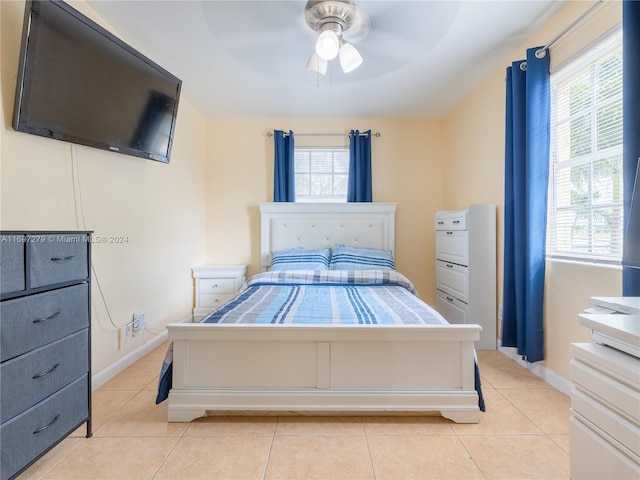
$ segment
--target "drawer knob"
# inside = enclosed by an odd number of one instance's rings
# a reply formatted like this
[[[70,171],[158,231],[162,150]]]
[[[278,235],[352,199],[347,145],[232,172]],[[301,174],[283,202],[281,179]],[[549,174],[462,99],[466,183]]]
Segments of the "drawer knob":
[[[446,296],[446,298],[449,302],[453,302],[454,300],[452,297]]]
[[[453,265],[449,264],[446,264],[446,267],[449,268],[453,268]]]
[[[71,256],[61,257],[52,257],[51,260],[55,262],[62,261],[70,260],[74,258],[74,255],[69,255]]]
[[[34,435],[42,432],[52,426],[59,420],[60,414],[57,414],[53,419],[53,420],[46,425],[43,426],[37,429],[33,432]]]
[[[31,322],[35,324],[38,323],[42,323],[52,319],[59,315],[61,312],[59,311],[55,313],[46,317],[36,319]]]
[[[58,363],[48,370],[44,372],[39,373],[32,376],[32,379],[36,379],[41,378],[52,373],[58,368],[60,364]]]
[[[449,231],[447,231],[446,234],[449,235],[453,235],[453,232]]]

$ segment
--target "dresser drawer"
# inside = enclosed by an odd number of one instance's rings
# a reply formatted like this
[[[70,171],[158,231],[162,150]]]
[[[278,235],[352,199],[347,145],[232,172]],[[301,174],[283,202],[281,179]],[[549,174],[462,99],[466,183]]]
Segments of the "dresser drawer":
[[[468,226],[467,215],[467,211],[452,212],[440,212],[436,214],[435,221],[435,230],[467,230]]]
[[[233,294],[200,294],[199,299],[199,308],[209,308],[211,311],[217,308],[233,298],[236,295],[232,293]]]
[[[199,293],[203,294],[236,293],[237,289],[237,278],[202,278],[198,280]]]
[[[9,421],[0,426],[1,460],[0,472],[2,480],[10,477],[19,471],[31,461],[69,433],[88,418],[88,377],[85,375],[60,391]]]
[[[59,234],[43,236],[43,242],[27,242],[30,255],[29,260],[30,288],[36,288],[48,285],[89,278],[88,247],[89,236],[85,234]]]
[[[85,328],[89,325],[89,287],[87,283],[11,300],[3,301],[0,312],[0,356],[3,361],[39,347]]]
[[[25,244],[26,236],[17,234],[9,234],[0,236],[0,262],[2,273],[0,276],[0,294],[22,291],[26,288],[25,281]]]
[[[0,367],[0,422],[3,423],[12,417],[26,410],[88,372],[88,330],[85,330],[3,363]]]
[[[468,265],[468,232],[464,231],[456,231],[449,230],[445,231],[436,231],[436,259],[456,263],[462,265]]]
[[[449,323],[456,324],[463,324],[467,323],[467,304],[452,296],[439,290],[437,292],[437,300],[436,309]]]
[[[437,284],[437,288],[456,297],[466,303],[468,299],[468,290],[469,286],[468,275],[468,267],[459,265],[449,262],[444,262],[439,260],[436,262]]]

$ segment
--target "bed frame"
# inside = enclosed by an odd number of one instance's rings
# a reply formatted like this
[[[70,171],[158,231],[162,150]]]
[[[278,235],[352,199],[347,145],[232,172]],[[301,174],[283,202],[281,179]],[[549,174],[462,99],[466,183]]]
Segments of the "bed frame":
[[[346,413],[367,412],[436,412],[458,423],[477,423],[479,419],[478,397],[474,383],[474,341],[478,340],[481,327],[477,325],[368,325],[307,325],[187,324],[168,324],[169,339],[173,341],[173,385],[168,398],[168,421],[187,422],[212,412],[277,411]],[[394,250],[395,203],[304,204],[288,203],[261,203],[261,263],[263,271],[269,264],[271,251],[296,247],[319,248],[339,244]]]

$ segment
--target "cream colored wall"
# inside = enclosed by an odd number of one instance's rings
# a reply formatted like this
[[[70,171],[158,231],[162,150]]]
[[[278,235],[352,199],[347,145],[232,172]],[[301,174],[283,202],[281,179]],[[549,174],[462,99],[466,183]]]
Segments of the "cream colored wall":
[[[383,202],[397,202],[396,231],[396,266],[413,281],[425,302],[435,304],[435,272],[433,222],[435,212],[443,207],[444,144],[442,138],[442,122],[437,120],[351,119],[210,119],[208,125],[207,203],[208,207],[206,227],[207,259],[212,262],[249,264],[249,273],[257,273],[260,268],[259,233],[260,221],[258,203],[273,200],[273,139],[265,135],[274,129],[291,130],[298,133],[345,133],[352,129],[379,131],[381,136],[372,138],[373,200]],[[311,137],[297,136],[295,146],[348,146],[347,137]]]
[[[498,204],[498,282],[499,304],[502,300],[504,176],[504,119],[505,97],[504,85],[505,69],[512,61],[524,58],[527,48],[545,44],[591,6],[592,2],[570,1],[504,62],[504,66],[495,71],[444,120],[444,129],[446,141],[445,202],[447,208],[460,208],[471,202],[489,202]],[[620,268],[548,260],[545,290],[545,366],[565,378],[569,378],[569,348],[571,342],[588,341],[588,332],[577,324],[577,315],[588,305],[589,297],[595,295],[621,295]],[[552,71],[621,22],[621,2],[612,0],[606,2],[551,48],[551,65]]]
[[[13,131],[11,125],[24,2],[3,2],[1,6],[2,102],[0,222],[2,229],[86,229],[94,231],[94,237],[124,236],[125,243],[93,243],[93,265],[106,301],[104,305],[94,278],[92,294],[92,354],[94,374],[109,366],[127,353],[139,348],[155,334],[161,333],[167,323],[189,316],[193,301],[193,285],[190,268],[204,259],[205,182],[204,177],[206,150],[206,120],[185,97],[181,98],[171,161],[168,165]],[[134,311],[145,311],[150,331],[129,339],[110,322],[120,326],[131,321]],[[73,2],[72,5],[100,24],[101,19],[83,2]]]

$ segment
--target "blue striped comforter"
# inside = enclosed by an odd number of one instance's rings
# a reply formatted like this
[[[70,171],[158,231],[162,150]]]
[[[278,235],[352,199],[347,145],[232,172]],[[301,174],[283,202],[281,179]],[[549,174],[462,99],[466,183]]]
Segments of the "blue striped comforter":
[[[420,300],[411,282],[395,270],[368,270],[356,271],[339,270],[335,271],[275,271],[258,274],[251,277],[239,295],[203,319],[203,323],[298,324],[442,324],[446,322],[437,312]]]

